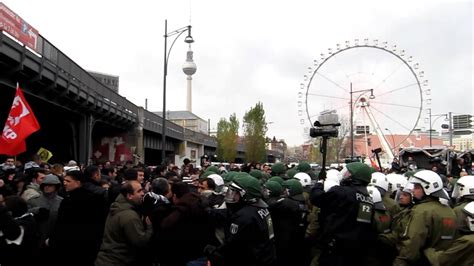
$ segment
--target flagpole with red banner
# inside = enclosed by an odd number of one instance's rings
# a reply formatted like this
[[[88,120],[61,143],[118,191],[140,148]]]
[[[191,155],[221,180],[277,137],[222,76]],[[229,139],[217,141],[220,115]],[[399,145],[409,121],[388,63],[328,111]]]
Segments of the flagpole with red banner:
[[[31,108],[27,102],[18,83],[17,84],[16,93],[6,122],[5,123],[2,134],[0,138],[0,154],[15,156],[26,151],[26,138],[41,128]]]

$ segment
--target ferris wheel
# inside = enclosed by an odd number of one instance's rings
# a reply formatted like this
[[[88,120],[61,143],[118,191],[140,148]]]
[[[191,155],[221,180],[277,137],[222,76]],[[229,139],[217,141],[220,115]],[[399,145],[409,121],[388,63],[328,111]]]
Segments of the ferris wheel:
[[[343,45],[337,44],[335,48],[329,48],[326,54],[321,53],[319,58],[314,60],[307,70],[298,92],[298,114],[300,118],[300,123],[306,126],[308,122],[311,128],[320,114],[329,110],[337,113],[342,121],[347,121],[351,128],[343,132],[345,143],[349,134],[353,152],[354,134],[366,140],[365,146],[367,151],[368,136],[376,136],[388,158],[393,159],[395,150],[403,144],[415,130],[425,113],[422,108],[429,108],[431,101],[431,91],[428,87],[428,82],[424,77],[424,71],[420,70],[419,64],[414,61],[412,56],[407,56],[404,50],[384,42],[356,39],[352,42],[346,41]],[[399,137],[393,138],[394,133]]]

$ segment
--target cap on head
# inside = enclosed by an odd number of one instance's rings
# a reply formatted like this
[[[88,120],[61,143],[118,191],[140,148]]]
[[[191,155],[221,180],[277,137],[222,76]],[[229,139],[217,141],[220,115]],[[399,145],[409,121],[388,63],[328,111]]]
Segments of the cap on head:
[[[349,171],[353,180],[356,180],[366,185],[370,183],[371,175],[370,167],[367,165],[363,163],[357,162],[353,162],[346,165],[347,170]]]
[[[244,199],[247,200],[259,198],[262,198],[260,181],[246,173],[242,173],[242,174],[235,176],[232,182],[236,184],[245,190],[245,194]]]
[[[303,187],[300,182],[296,179],[289,179],[284,182],[283,187],[288,189],[289,191],[289,196],[293,196],[298,195],[303,193]]]
[[[269,190],[269,196],[276,197],[281,195],[283,191],[283,187],[278,182],[274,181],[267,181],[264,185],[265,188]]]
[[[294,177],[298,172],[298,170],[294,168],[290,168],[292,169],[287,170],[287,176],[290,178],[294,178]]]
[[[271,177],[269,180],[269,181],[273,181],[277,182],[281,185],[283,186],[284,181],[283,178],[282,178],[278,176],[273,176],[275,177]]]
[[[275,163],[271,168],[272,173],[276,175],[283,174],[286,172],[286,167],[283,163],[277,162],[279,163]]]
[[[302,162],[300,162],[297,167],[298,171],[302,172],[306,172],[311,170],[311,167],[309,163],[304,161]]]
[[[213,165],[213,166],[208,167],[206,170],[206,172],[212,172],[216,174],[219,174],[220,172],[218,168],[218,167]]]
[[[249,174],[254,177],[258,179],[262,179],[263,175],[261,171],[256,169],[254,169],[250,171]]]

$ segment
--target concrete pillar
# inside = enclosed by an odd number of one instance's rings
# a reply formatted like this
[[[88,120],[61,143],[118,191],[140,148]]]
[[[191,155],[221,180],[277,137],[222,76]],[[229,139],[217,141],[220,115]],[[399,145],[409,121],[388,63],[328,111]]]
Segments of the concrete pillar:
[[[78,163],[85,164],[89,164],[90,162],[92,147],[92,137],[93,121],[93,117],[89,114],[84,114],[81,118],[79,122],[78,139],[78,145],[77,149],[79,153]]]

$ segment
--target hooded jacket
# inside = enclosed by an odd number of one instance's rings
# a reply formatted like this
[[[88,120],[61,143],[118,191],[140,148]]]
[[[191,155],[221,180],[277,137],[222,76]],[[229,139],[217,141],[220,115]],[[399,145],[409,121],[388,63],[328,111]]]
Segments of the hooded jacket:
[[[29,183],[31,184],[27,185],[26,190],[22,193],[21,197],[26,201],[27,201],[33,198],[39,197],[41,194],[40,185],[35,183]]]
[[[43,193],[40,197],[32,198],[26,203],[31,207],[30,211],[37,213],[41,211],[38,209],[43,209],[47,210],[48,215],[43,219],[39,219],[37,216],[36,219],[38,225],[40,236],[40,243],[42,244],[50,235],[56,223],[57,218],[58,214],[58,210],[61,202],[64,199],[56,194],[49,197]]]
[[[152,226],[145,227],[138,212],[132,204],[126,200],[126,199],[121,193],[117,198],[115,202],[111,205],[109,214],[106,221],[104,235],[101,247],[95,263],[96,266],[103,265],[133,265],[137,260],[137,252],[140,248],[144,248],[148,243],[152,235]]]

